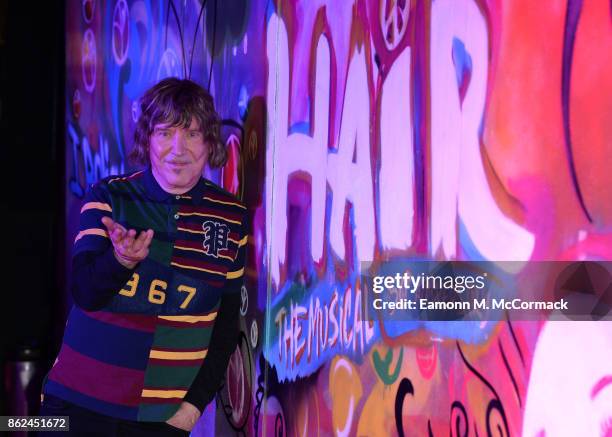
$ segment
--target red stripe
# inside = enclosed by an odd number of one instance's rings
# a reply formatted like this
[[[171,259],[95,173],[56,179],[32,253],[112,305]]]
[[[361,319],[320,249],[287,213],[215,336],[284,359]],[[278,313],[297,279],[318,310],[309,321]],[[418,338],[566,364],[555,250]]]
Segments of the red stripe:
[[[127,178],[128,180],[136,178],[139,178],[143,176],[144,175],[144,171],[141,170],[134,173]]]
[[[185,228],[190,230],[199,231],[203,232],[203,228],[202,223],[198,223],[188,222],[182,220],[178,220],[180,221],[177,221],[177,227],[180,227]],[[202,239],[204,238],[204,234],[200,234],[202,235]],[[181,232],[180,229],[179,232]]]
[[[86,315],[91,318],[105,323],[120,327],[142,331],[151,333],[155,332],[155,328],[157,320],[156,316],[151,316],[136,314],[116,313],[105,311],[93,311],[91,312],[82,310]]]
[[[169,367],[199,367],[205,359],[181,360],[168,360],[151,358],[147,361],[149,365],[153,365]]]
[[[181,398],[162,398],[146,397],[142,397],[141,400],[140,405],[153,404],[178,404],[182,402],[184,400]]]
[[[236,221],[241,221],[242,215],[234,213],[229,212],[226,210],[219,208],[214,208],[197,206],[189,205],[180,205],[178,212],[181,213],[191,213],[210,214]]]
[[[168,387],[160,386],[145,386],[144,385],[143,390],[189,390],[190,387],[188,386]]]
[[[221,274],[225,274],[227,270],[222,264],[215,264],[207,262],[184,258],[182,257],[173,256],[172,259],[173,262],[186,266],[196,267],[214,271]]]
[[[193,238],[204,240],[203,227],[203,221],[196,222],[192,221],[186,221],[184,217],[182,220],[177,220],[177,227],[188,229],[194,231],[202,232],[199,237],[195,235]],[[240,235],[236,232],[229,231],[228,237],[236,241],[240,241]],[[181,241],[187,241],[185,240],[178,240]]]
[[[158,347],[154,345],[150,348],[153,350],[167,352],[200,352],[205,348],[178,348]]]
[[[201,242],[194,241],[178,240],[175,244],[174,249],[180,251],[184,251],[187,249],[182,249],[185,248],[196,249],[204,252],[205,250]],[[233,259],[235,257],[236,249],[220,249],[218,253],[220,255],[227,256]],[[184,255],[189,255],[188,249],[186,254]],[[238,246],[234,244],[230,242],[231,245]]]
[[[144,372],[108,364],[82,354],[63,344],[57,361],[50,371],[49,378],[71,389],[96,399],[109,403],[134,407],[138,405],[144,380]]]
[[[203,237],[201,241],[187,240],[176,240],[174,248],[177,250],[184,250],[180,248],[188,248],[195,249],[203,251],[205,250],[203,244]],[[220,249],[218,253],[221,255],[228,256],[233,259],[235,255],[236,251],[235,249],[231,249]],[[237,244],[230,242],[228,243],[237,247]],[[237,239],[237,235],[233,238]]]
[[[228,196],[224,196],[220,194],[217,193],[207,192],[204,196],[212,199],[221,201],[234,203],[243,205],[240,201],[233,197]]]
[[[219,255],[228,256],[233,259],[235,255],[236,252],[228,249],[221,249],[223,250],[219,250]]]
[[[187,247],[202,250],[204,250],[203,243],[203,237],[201,241],[185,240],[176,240],[175,243],[175,247],[178,246]]]

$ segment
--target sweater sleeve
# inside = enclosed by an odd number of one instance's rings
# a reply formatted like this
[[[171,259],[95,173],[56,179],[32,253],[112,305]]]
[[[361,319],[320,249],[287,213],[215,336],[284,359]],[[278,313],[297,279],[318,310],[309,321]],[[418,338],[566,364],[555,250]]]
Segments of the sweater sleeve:
[[[224,295],[220,306],[219,315],[214,326],[207,356],[202,365],[184,400],[194,405],[202,413],[206,406],[214,397],[222,381],[232,353],[236,348],[239,335],[238,320],[240,301],[240,293]]]
[[[231,355],[236,349],[239,338],[239,315],[241,300],[241,289],[244,283],[244,274],[246,254],[247,231],[246,218],[246,213],[242,227],[240,240],[237,254],[232,266],[228,272],[224,291],[222,296],[217,318],[214,325],[207,355],[201,367],[184,400],[192,404],[202,412],[208,403],[213,399],[223,380]]]
[[[117,261],[113,253],[113,248],[104,225],[101,220],[104,217],[112,217],[112,204],[105,182],[99,182],[92,185],[86,194],[81,207],[79,221],[79,229],[74,241],[72,260],[72,272],[70,286],[71,293],[75,303],[84,310],[92,311],[102,309],[112,297],[131,277],[133,270],[126,268]]]
[[[72,260],[72,273],[70,290],[74,301],[79,307],[87,311],[96,311],[102,309],[130,278],[133,271],[120,264],[115,258],[112,246],[101,252],[86,251],[75,255]]]

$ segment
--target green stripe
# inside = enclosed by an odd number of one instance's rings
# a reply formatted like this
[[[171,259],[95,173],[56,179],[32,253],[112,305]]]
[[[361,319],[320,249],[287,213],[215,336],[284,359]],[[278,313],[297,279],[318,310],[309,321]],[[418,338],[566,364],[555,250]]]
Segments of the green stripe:
[[[122,202],[125,206],[124,211],[125,217],[129,223],[135,226],[149,228],[156,232],[172,233],[176,232],[176,223],[172,217],[173,226],[169,228],[168,215],[173,216],[176,208],[173,208],[168,212],[165,205],[156,204],[145,202],[126,201]],[[170,263],[173,247],[173,243],[159,241],[154,237],[149,248],[149,257],[158,262],[166,265]]]
[[[180,328],[158,325],[156,329],[152,348],[163,347],[181,349],[181,348],[188,349],[204,349],[208,347],[212,331],[212,327],[194,327]]]
[[[135,202],[131,200],[125,199],[122,203],[124,207],[122,212],[128,221],[135,226],[143,226],[145,223],[155,231],[168,231],[168,213],[166,205],[139,201]],[[171,210],[172,215],[174,214]]]
[[[145,373],[144,388],[150,387],[159,388],[167,388],[190,387],[200,367],[201,366],[175,366],[149,365]]]
[[[149,257],[154,260],[165,266],[169,265],[172,256],[173,248],[173,244],[166,242],[159,241],[154,238],[151,243],[149,247]]]
[[[138,182],[134,180],[122,180],[119,178],[113,182],[108,184],[108,189],[111,194],[122,193],[130,194],[139,193],[144,193],[144,187]],[[116,178],[112,176],[111,180]]]
[[[141,403],[139,406],[138,418],[136,419],[139,421],[153,421],[164,422],[173,416],[180,406],[180,404],[149,404]]]

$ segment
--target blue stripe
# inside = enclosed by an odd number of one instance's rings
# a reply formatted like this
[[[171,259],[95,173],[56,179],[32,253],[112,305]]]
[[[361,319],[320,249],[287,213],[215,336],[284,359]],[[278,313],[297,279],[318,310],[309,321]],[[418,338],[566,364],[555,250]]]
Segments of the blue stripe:
[[[110,416],[133,421],[137,420],[138,414],[138,407],[131,407],[110,403],[94,398],[73,390],[52,380],[48,379],[43,389],[43,393],[53,395],[84,408],[94,411],[98,413]]]
[[[72,255],[74,256],[82,252],[88,251],[97,252],[101,252],[107,249],[111,244],[108,238],[96,235],[86,235],[80,239],[76,242],[72,249]]]
[[[102,217],[112,217],[112,213],[98,209],[92,208],[86,210],[80,214],[79,222],[79,226],[81,230],[90,228],[97,227],[105,229],[105,227],[101,221]]]
[[[144,370],[146,367],[150,348],[153,341],[153,334],[127,328],[120,327],[90,318],[79,308],[75,304],[70,314],[64,337],[64,343],[80,353],[105,363],[137,370]]]

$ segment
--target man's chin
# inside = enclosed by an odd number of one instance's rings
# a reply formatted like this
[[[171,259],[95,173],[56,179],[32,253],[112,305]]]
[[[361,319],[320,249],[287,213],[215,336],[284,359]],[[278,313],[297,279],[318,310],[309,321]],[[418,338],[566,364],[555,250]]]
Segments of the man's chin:
[[[176,177],[174,178],[167,178],[167,182],[170,188],[174,191],[182,191],[184,190],[185,192],[189,190],[192,184],[190,179],[181,177],[177,178]]]

